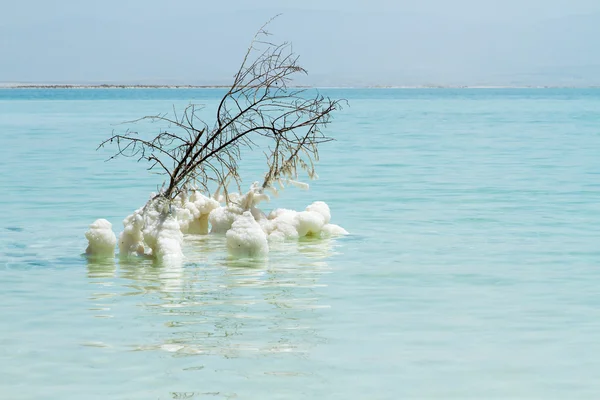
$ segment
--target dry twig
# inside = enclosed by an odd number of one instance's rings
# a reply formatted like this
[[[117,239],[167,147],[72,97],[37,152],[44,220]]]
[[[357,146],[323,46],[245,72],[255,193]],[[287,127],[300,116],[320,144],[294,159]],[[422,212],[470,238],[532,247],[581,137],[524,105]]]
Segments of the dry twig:
[[[266,41],[269,35],[265,28],[268,22],[256,34],[231,85],[219,103],[216,114],[216,122],[212,128],[197,116],[198,107],[193,105],[188,106],[179,117],[174,110],[172,117],[167,115],[146,116],[131,123],[144,120],[166,124],[167,128],[151,139],[145,139],[137,132],[129,130],[122,134],[115,134],[100,144],[99,149],[110,143],[116,144],[118,150],[110,159],[120,156],[131,157],[150,163],[149,170],[169,176],[159,195],[170,200],[188,188],[197,187],[210,194],[208,183],[213,182],[227,194],[228,183],[234,181],[239,191],[241,180],[238,167],[242,148],[256,148],[254,140],[264,136],[271,143],[266,154],[269,169],[264,178],[262,187],[267,188],[280,179],[296,179],[300,170],[305,170],[311,178],[315,176],[314,164],[318,159],[318,145],[333,139],[324,135],[321,129],[329,123],[333,111],[340,108],[340,100],[333,100],[317,93],[313,98],[310,91],[289,86],[295,74],[306,74],[305,70],[298,64],[298,56],[294,54],[290,43],[276,44]]]

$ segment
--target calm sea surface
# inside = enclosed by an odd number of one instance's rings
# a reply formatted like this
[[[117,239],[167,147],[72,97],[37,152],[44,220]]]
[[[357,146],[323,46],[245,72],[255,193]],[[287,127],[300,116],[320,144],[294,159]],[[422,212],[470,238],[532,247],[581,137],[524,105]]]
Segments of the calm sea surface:
[[[124,121],[179,109],[191,102],[207,106],[202,113],[210,122],[221,90],[0,90],[0,399],[254,399],[559,398],[598,399],[600,393],[600,89],[408,90],[322,90],[327,96],[348,98],[350,106],[338,114],[327,132],[338,140],[322,146],[319,176],[308,191],[288,189],[266,206],[302,209],[316,199],[329,203],[334,221],[352,233],[341,239],[292,243],[272,252],[267,263],[248,266],[227,260],[223,237],[188,237],[185,244],[186,263],[180,267],[160,267],[147,262],[90,262],[83,256],[87,226],[97,218],[107,218],[120,233],[122,219],[141,205],[162,181],[131,160],[104,161],[111,153],[95,147]],[[248,156],[243,171],[247,186],[266,172],[261,153]]]

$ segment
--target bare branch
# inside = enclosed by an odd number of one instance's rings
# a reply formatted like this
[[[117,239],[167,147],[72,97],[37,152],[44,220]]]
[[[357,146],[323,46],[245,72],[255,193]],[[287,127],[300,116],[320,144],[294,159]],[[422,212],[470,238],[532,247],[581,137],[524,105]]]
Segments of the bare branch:
[[[269,35],[266,29],[269,20],[255,35],[229,88],[218,104],[215,123],[211,129],[196,113],[197,107],[189,104],[179,116],[174,107],[172,118],[165,114],[145,117],[129,122],[133,124],[143,121],[155,122],[165,126],[154,138],[144,139],[135,132],[128,131],[124,134],[115,134],[100,144],[99,149],[109,143],[116,143],[117,151],[110,159],[120,156],[136,158],[150,163],[149,170],[159,167],[170,179],[159,195],[171,201],[181,192],[190,187],[200,187],[208,193],[208,182],[215,182],[218,189],[226,194],[230,181],[240,187],[240,177],[238,165],[243,149],[257,147],[255,139],[262,137],[272,144],[266,153],[268,170],[261,187],[267,188],[277,181],[297,178],[299,171],[304,170],[310,178],[315,176],[314,165],[318,159],[318,145],[334,139],[323,135],[322,129],[330,122],[333,111],[341,109],[341,101],[322,96],[318,92],[311,98],[310,91],[290,87],[293,77],[298,74],[306,74],[306,70],[298,65],[298,58],[289,43],[275,44],[265,40]]]

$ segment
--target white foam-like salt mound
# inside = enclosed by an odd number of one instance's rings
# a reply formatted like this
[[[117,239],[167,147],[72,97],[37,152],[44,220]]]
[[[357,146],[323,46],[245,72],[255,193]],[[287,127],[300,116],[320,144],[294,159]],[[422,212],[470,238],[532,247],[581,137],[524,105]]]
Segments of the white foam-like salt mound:
[[[169,203],[158,200],[147,205],[144,215],[145,224],[143,230],[143,235],[144,243],[148,245],[153,256],[158,259],[163,258],[171,247],[175,255],[179,255],[180,251],[180,245],[183,239],[183,235],[179,224],[176,218],[172,213],[174,207],[169,207]],[[175,246],[162,246],[158,241],[163,238],[175,239],[179,243],[179,249]]]
[[[322,228],[325,224],[325,217],[321,214],[317,212],[313,211],[303,211],[296,214],[296,224],[295,226],[298,233],[299,237],[310,236],[316,236],[320,234]]]
[[[154,246],[151,246],[154,257],[160,261],[175,261],[183,259],[183,254],[181,248],[183,241],[183,236],[179,224],[175,218],[169,216],[158,224],[152,231],[152,233],[156,233],[156,237],[151,239],[153,239]]]
[[[267,219],[260,220],[259,223],[264,231],[267,235],[269,241],[277,242],[281,242],[287,239],[297,239],[298,235],[296,227],[296,211],[287,209],[273,209],[267,217]]]
[[[306,207],[306,211],[312,212],[316,212],[320,214],[324,217],[325,224],[329,223],[331,219],[331,212],[329,207],[325,202],[321,201],[318,201],[314,202],[310,205]]]
[[[269,252],[267,237],[265,233],[249,211],[246,211],[237,217],[226,234],[228,252],[233,255],[239,257],[258,257],[265,256]]]
[[[188,199],[186,194],[181,194],[171,203],[163,199],[152,196],[150,201],[143,207],[137,210],[123,221],[124,229],[120,236],[119,247],[121,255],[151,255],[160,260],[168,258],[182,258],[181,246],[183,239],[183,233],[202,234],[208,233],[208,217],[211,211],[219,207],[219,203],[215,200],[207,197],[194,190]]]
[[[321,233],[321,237],[339,236],[344,235],[348,235],[349,233],[343,228],[337,225],[333,224],[325,224],[322,228]]]
[[[123,220],[123,225],[124,229],[119,236],[119,255],[124,256],[135,254],[140,255],[144,254],[144,234],[141,232],[144,227],[144,219],[142,216],[142,208],[140,208]]]
[[[190,224],[189,233],[194,234],[208,234],[209,230],[208,217],[211,211],[220,207],[220,203],[216,200],[203,195],[199,191],[194,191],[190,197],[190,200],[188,206],[194,205],[195,209],[192,209],[194,215],[194,219]]]
[[[293,210],[283,209],[274,209],[268,216],[266,222],[261,222],[262,229],[267,233],[269,241],[282,241],[286,239],[295,239],[306,236],[329,236],[348,233],[343,228],[330,224],[331,214],[329,207],[325,202],[317,201],[308,206],[305,211],[298,212]]]
[[[224,206],[215,209],[211,211],[208,218],[211,226],[210,232],[216,234],[224,234],[231,228],[234,221],[238,217],[242,214],[243,210],[236,206]]]
[[[264,193],[258,182],[254,182],[247,193],[243,195],[236,193],[229,194],[229,201],[227,205],[213,209],[210,213],[208,219],[211,226],[211,233],[223,234],[230,230],[235,220],[246,211],[250,212],[256,221],[260,221],[266,219],[266,215],[256,206],[261,202],[270,200],[269,196]]]
[[[225,206],[221,206],[216,199],[207,197],[196,191],[192,192],[189,197],[183,192],[172,202],[154,195],[147,205],[137,210],[123,221],[125,229],[119,239],[119,247],[122,254],[150,255],[162,261],[166,259],[181,259],[183,255],[181,249],[184,233],[207,234],[211,225],[210,233],[225,233],[230,254],[243,257],[258,257],[266,255],[269,250],[268,242],[282,242],[288,239],[297,239],[304,236],[323,237],[348,234],[343,228],[330,223],[331,213],[328,205],[321,201],[314,202],[301,212],[285,209],[275,209],[267,216],[257,207],[260,202],[269,201],[269,196],[265,194],[263,189],[256,181],[245,194],[231,193]],[[287,181],[293,185],[297,182]]]
[[[220,204],[216,200],[203,195],[197,191],[193,191],[188,200],[182,193],[176,200],[175,205],[175,214],[179,223],[182,233],[195,234],[208,234],[209,230],[209,213],[215,209],[219,208]]]
[[[183,256],[181,249],[183,235],[180,224],[176,217],[178,208],[176,204],[171,206],[166,202],[160,200],[151,200],[144,207],[137,210],[123,221],[125,230],[120,234],[119,246],[121,256],[134,255],[151,255],[158,260],[174,259],[179,261]]]
[[[282,221],[278,221],[273,224],[273,229],[269,231],[268,235],[268,239],[271,241],[281,242],[287,239],[298,239],[299,235],[295,225],[289,224]]]
[[[112,224],[105,219],[99,219],[90,225],[89,229],[85,235],[88,240],[88,246],[86,250],[86,254],[90,255],[111,257],[109,256],[114,256],[117,239],[112,229]]]
[[[143,237],[143,242],[148,246],[151,255],[155,255],[155,251],[157,247],[157,242],[160,231],[160,227],[166,216],[162,216],[162,213],[157,208],[158,205],[154,204],[147,205],[147,209],[144,214],[144,218]]]
[[[280,208],[271,211],[267,217],[269,220],[273,220],[286,216],[285,218],[289,218],[293,219],[294,218],[297,211],[288,209]]]
[[[251,211],[250,212],[257,222],[261,223],[261,221],[265,221],[267,220],[267,216],[266,215],[263,211],[256,207],[251,207],[249,211]]]

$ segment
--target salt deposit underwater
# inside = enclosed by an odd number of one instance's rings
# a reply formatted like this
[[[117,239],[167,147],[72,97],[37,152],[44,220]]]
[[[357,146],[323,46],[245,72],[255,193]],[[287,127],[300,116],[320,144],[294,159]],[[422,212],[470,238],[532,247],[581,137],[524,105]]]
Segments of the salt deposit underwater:
[[[148,202],[123,220],[124,230],[120,233],[118,242],[119,256],[150,256],[160,262],[171,263],[181,261],[184,256],[182,250],[183,234],[203,235],[210,234],[225,234],[228,252],[231,256],[259,258],[267,256],[269,252],[269,243],[280,242],[307,237],[321,238],[349,234],[346,230],[339,226],[331,223],[331,210],[325,202],[317,201],[307,206],[304,212],[280,208],[272,210],[268,215],[257,206],[262,202],[268,202],[270,198],[256,181],[245,194],[233,193],[226,198],[217,193],[218,199],[208,197],[197,190],[182,192],[171,202],[160,196],[153,194]],[[116,237],[112,230],[112,224],[104,219],[99,219],[90,225],[90,230],[85,234],[89,244],[86,251],[87,255],[107,257],[114,256]]]

